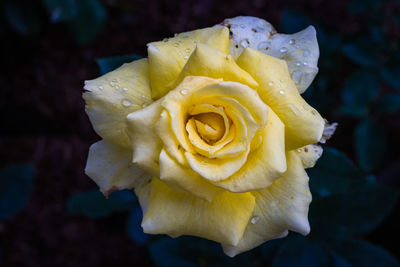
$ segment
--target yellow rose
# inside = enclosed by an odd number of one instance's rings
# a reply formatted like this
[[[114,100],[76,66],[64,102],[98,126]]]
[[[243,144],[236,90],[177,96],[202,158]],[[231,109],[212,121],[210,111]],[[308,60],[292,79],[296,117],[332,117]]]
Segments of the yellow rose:
[[[221,243],[226,254],[232,256],[255,247],[268,240],[285,236],[291,230],[306,235],[310,230],[307,215],[311,199],[305,167],[312,167],[323,151],[315,144],[321,140],[325,123],[323,119],[300,95],[311,82],[317,72],[316,66],[319,54],[313,27],[293,35],[276,34],[271,25],[263,20],[251,17],[236,17],[213,27],[179,34],[172,38],[148,44],[148,58],[134,61],[96,79],[85,82],[86,111],[96,131],[104,139],[90,147],[86,171],[106,195],[116,189],[134,188],[144,213],[142,224],[144,232],[154,234],[167,234],[171,236],[194,235]]]

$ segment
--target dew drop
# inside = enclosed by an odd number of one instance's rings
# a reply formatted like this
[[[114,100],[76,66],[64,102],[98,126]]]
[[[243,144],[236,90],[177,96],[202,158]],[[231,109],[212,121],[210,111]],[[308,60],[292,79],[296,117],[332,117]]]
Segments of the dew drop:
[[[307,105],[303,105],[304,110],[308,111],[309,109]]]
[[[115,86],[115,82],[113,81],[111,81],[110,84],[110,86],[114,87]]]
[[[240,24],[240,28],[245,29],[246,27],[246,25],[242,24]]]
[[[104,88],[104,86],[99,86],[98,88],[99,90],[103,90]]]
[[[305,57],[308,57],[310,55],[310,51],[307,49],[305,49],[303,53],[304,58]]]
[[[187,54],[184,58],[184,59],[188,59],[189,57]]]
[[[293,72],[292,75],[292,79],[295,83],[299,83],[301,79],[302,75],[302,72],[297,70]]]
[[[295,47],[298,49],[302,48],[301,47],[298,43]]]
[[[303,44],[304,42],[305,44],[306,40],[305,38],[301,38],[300,40]]]
[[[246,48],[250,45],[249,44],[247,39],[244,39],[240,41],[240,45],[244,48]]]
[[[112,79],[112,82],[117,82],[117,79]]]
[[[279,92],[282,96],[285,92],[283,90],[280,90]]]
[[[303,65],[306,66],[309,64],[307,62],[303,62]]]
[[[256,224],[260,219],[260,217],[256,216],[251,218],[251,222],[252,224]]]
[[[268,84],[269,86],[273,86],[274,82],[272,81],[271,80]]]
[[[191,49],[190,51],[190,48],[186,48],[185,51],[186,53],[190,53]]]
[[[285,47],[282,47],[282,49],[281,47],[279,51],[282,53],[287,53],[288,51],[289,50]]]
[[[294,64],[299,67],[300,66],[303,64],[299,61],[298,61]]]
[[[292,110],[295,115],[299,115],[300,113],[300,111],[296,108],[297,107],[292,104],[290,104],[288,105],[291,110]]]
[[[311,113],[315,116],[318,114],[315,110],[312,110]]]
[[[128,91],[128,89],[129,88],[125,87],[124,86],[123,91]]]
[[[298,151],[297,152],[301,153],[302,150],[300,148],[296,150]]]
[[[186,95],[188,92],[188,90],[186,89],[181,90],[180,92],[182,95]]]
[[[132,102],[131,101],[127,99],[123,99],[122,101],[122,105],[125,107],[128,107],[132,105]]]
[[[294,45],[295,43],[295,39],[290,39],[289,42],[290,45]]]
[[[118,85],[116,85],[115,88],[118,89],[121,87]]]

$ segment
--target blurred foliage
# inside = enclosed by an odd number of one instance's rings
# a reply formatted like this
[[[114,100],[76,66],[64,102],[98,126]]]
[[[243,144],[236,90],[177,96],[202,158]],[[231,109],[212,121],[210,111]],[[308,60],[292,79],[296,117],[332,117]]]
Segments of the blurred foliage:
[[[4,169],[0,171],[0,220],[4,220],[12,217],[16,215],[26,204],[29,198],[32,191],[33,185],[33,165],[23,164],[25,165],[14,165]]]
[[[126,63],[142,58],[141,56],[133,54],[134,55],[129,55],[114,57],[105,58],[101,58],[97,59],[97,63],[99,67],[101,75],[105,74],[119,67],[123,64]]]

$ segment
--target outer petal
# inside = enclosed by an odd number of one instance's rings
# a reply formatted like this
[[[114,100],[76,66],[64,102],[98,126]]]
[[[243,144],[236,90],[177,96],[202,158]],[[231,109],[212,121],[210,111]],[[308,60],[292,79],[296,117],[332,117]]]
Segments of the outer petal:
[[[317,163],[316,162],[321,156],[323,152],[323,150],[321,146],[314,144],[312,144],[296,150],[299,153],[297,153],[301,160],[303,164],[304,168],[309,168],[313,167]]]
[[[197,44],[196,48],[174,83],[173,88],[177,85],[187,76],[204,76],[214,78],[221,78],[226,81],[234,81],[245,84],[254,89],[258,87],[258,83],[245,71],[239,67],[231,56],[226,54],[215,48],[204,44]]]
[[[100,191],[107,195],[110,191],[135,188],[140,186],[151,178],[151,177],[140,168],[132,163],[131,162],[131,151],[111,144],[104,141],[100,141],[90,146],[85,172],[88,176],[93,179],[100,188]]]
[[[310,228],[307,217],[308,213],[308,208],[311,201],[311,195],[308,185],[308,177],[303,168],[300,158],[292,150],[288,153],[288,170],[282,177],[278,179],[269,187],[263,190],[251,192],[256,198],[256,205],[254,209],[252,220],[248,225],[242,239],[241,239],[237,246],[223,245],[225,253],[232,257],[244,251],[250,250],[268,240],[280,237],[286,235],[286,229],[298,232],[304,235],[309,234]]]
[[[259,18],[246,16],[240,16],[233,18],[224,20],[222,24],[228,27],[230,31],[230,37],[229,52],[235,59],[239,57],[243,50],[247,47],[255,49],[277,58],[281,58],[287,62],[290,74],[300,93],[303,93],[310,85],[318,71],[319,48],[314,27],[310,26],[300,32],[293,34],[277,34],[275,30],[271,24],[264,20]]]
[[[239,65],[248,72],[259,82],[260,86],[258,92],[263,101],[271,107],[285,125],[286,128],[285,133],[287,150],[298,148],[309,144],[316,143],[320,140],[324,127],[324,121],[317,111],[308,105],[299,94],[294,83],[290,78],[286,62],[264,54],[250,48],[246,48],[237,61]]]
[[[131,113],[127,116],[127,132],[132,142],[133,156],[131,161],[155,176],[159,176],[159,168],[158,164],[159,154],[162,148],[162,144],[160,139],[154,130],[155,125],[160,115],[162,108],[160,101],[156,101],[149,106],[135,112]]]
[[[156,99],[160,98],[173,88],[171,85],[178,76],[190,55],[196,47],[196,43],[201,43],[209,45],[219,50],[224,53],[228,53],[229,33],[227,27],[215,26],[211,28],[207,28],[179,34],[172,38],[161,41],[148,44],[148,54],[150,66],[150,73],[152,92],[152,97]]]
[[[276,179],[280,177],[286,170],[286,164],[284,138],[284,126],[280,120],[271,109],[268,112],[267,126],[262,130],[261,137],[262,143],[253,151],[249,155],[245,164],[239,171],[224,181],[214,184],[233,192],[243,192],[256,190],[265,188],[271,184]]]
[[[254,206],[254,197],[249,193],[236,193],[225,192],[216,196],[210,203],[206,201],[196,197],[191,194],[175,190],[168,186],[158,179],[153,179],[152,181],[149,202],[142,222],[142,226],[145,233],[158,234],[167,234],[174,237],[182,235],[192,235],[201,237],[225,244],[236,245],[241,238],[252,213]]]
[[[86,111],[96,132],[105,140],[111,143],[127,148],[131,147],[129,139],[126,133],[126,123],[125,121],[126,115],[151,103],[151,92],[148,75],[148,63],[147,59],[142,59],[124,65],[119,68],[96,79],[88,81],[85,81],[85,85],[84,89],[88,91],[82,95],[86,102]]]
[[[176,189],[186,191],[200,198],[204,199],[208,201],[212,201],[215,196],[223,192],[224,190],[213,185],[203,178],[197,173],[190,168],[181,165],[177,162],[164,150],[162,150],[160,156],[160,179],[165,182],[170,186]]]

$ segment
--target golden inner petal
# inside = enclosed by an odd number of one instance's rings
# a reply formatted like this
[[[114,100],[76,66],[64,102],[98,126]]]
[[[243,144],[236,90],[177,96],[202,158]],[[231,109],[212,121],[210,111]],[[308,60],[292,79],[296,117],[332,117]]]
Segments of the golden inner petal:
[[[197,131],[200,137],[209,144],[211,145],[213,144],[222,138],[226,130],[225,127],[224,120],[222,116],[215,113],[209,112],[207,113],[202,113],[194,116],[195,123]]]

